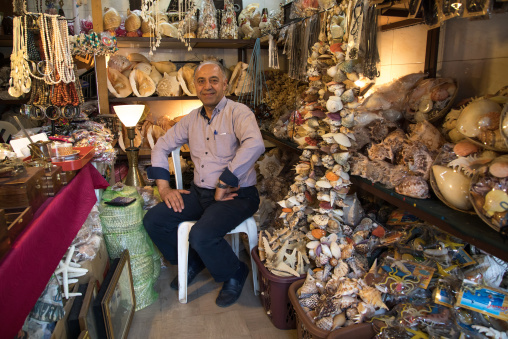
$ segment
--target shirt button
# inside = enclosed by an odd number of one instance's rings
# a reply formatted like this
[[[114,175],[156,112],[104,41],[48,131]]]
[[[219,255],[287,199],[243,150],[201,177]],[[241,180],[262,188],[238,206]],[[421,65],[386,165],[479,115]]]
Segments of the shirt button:
[[[204,165],[200,166],[203,168],[204,168]]]
[[[209,152],[205,152],[206,156],[208,153]]]
[[[204,182],[204,180],[201,180],[201,182]]]
[[[208,136],[207,139],[208,140],[209,140]]]

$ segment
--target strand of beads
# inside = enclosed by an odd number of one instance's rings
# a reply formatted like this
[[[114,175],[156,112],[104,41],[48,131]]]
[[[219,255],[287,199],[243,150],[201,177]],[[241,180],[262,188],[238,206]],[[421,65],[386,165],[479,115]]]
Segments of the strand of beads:
[[[44,57],[44,71],[41,71],[40,66],[38,71],[44,75],[44,81],[48,84],[57,84],[62,79],[57,80],[55,65],[53,59],[53,53],[51,50],[51,40],[49,28],[47,20],[48,15],[43,13],[40,17],[40,21],[41,37],[43,49]]]

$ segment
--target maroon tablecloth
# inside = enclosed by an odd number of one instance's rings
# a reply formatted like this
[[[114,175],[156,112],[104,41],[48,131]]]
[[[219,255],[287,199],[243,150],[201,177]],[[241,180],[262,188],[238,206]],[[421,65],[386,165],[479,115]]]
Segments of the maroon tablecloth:
[[[71,182],[52,198],[48,199],[37,211],[32,221],[18,237],[7,254],[0,263],[0,338],[13,338],[21,328],[26,317],[36,302],[69,246],[86,219],[91,209],[97,200],[94,189],[106,188],[109,184],[89,162],[79,172]]]

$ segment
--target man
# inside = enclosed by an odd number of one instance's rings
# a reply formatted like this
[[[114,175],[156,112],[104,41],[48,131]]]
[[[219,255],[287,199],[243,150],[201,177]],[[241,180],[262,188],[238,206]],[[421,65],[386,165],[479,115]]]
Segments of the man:
[[[248,267],[238,259],[224,237],[229,232],[257,211],[259,202],[254,164],[264,151],[264,144],[254,115],[247,106],[227,99],[224,95],[227,84],[224,67],[219,63],[214,61],[204,61],[195,70],[194,79],[197,95],[204,105],[184,117],[159,140],[152,151],[152,166],[148,171],[149,178],[155,179],[163,202],[148,211],[144,219],[144,225],[149,235],[167,260],[173,264],[177,264],[177,229],[180,222],[198,220],[189,233],[189,252],[188,285],[205,266],[217,282],[225,282],[216,300],[216,304],[221,307],[226,307],[236,302],[239,297],[248,274]],[[191,158],[195,165],[193,182],[189,190],[170,189],[169,184],[168,156],[172,150],[185,144],[189,145]],[[178,277],[171,282],[172,289],[178,289]]]

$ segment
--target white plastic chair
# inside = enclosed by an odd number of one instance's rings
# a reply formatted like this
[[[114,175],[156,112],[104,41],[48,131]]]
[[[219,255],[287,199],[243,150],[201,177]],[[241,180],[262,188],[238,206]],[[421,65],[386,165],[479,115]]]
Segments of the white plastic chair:
[[[179,303],[187,303],[187,278],[188,264],[189,232],[196,221],[187,221],[179,224],[178,229],[178,269]],[[240,240],[239,233],[246,233],[249,240],[249,256],[251,251],[258,244],[258,235],[256,222],[252,216],[244,221],[229,233],[232,237],[232,250],[239,256],[239,248]],[[183,189],[183,183],[180,162],[180,147],[171,152],[175,171],[175,179],[177,189]],[[257,265],[251,256],[251,265],[254,290],[254,294],[257,295],[259,290],[257,275]]]

